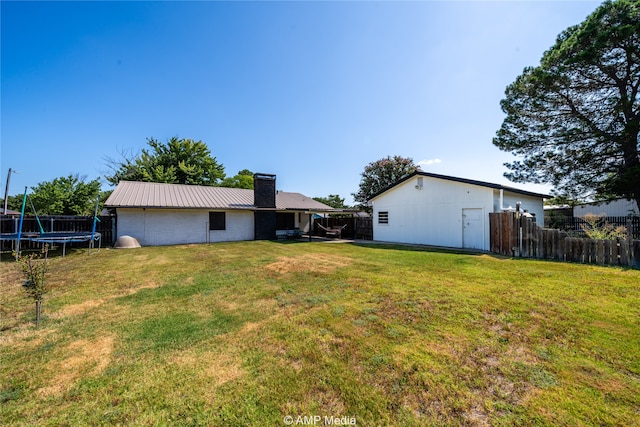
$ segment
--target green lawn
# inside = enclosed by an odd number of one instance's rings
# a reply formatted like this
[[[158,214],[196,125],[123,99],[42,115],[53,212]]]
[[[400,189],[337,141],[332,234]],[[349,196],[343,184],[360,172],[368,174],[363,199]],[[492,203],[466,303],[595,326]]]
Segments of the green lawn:
[[[391,425],[536,425],[565,426],[640,425],[640,271],[424,250],[396,246],[307,243],[280,243],[264,241],[100,251],[87,257],[86,250],[50,260],[48,279],[51,289],[44,303],[42,327],[35,329],[33,303],[25,297],[13,262],[0,263],[0,425],[235,425],[284,426],[287,421],[323,424],[332,417],[362,426]]]

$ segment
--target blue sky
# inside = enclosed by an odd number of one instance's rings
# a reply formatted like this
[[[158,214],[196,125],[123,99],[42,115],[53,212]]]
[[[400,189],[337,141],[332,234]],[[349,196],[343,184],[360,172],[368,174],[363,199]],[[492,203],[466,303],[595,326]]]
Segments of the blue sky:
[[[120,159],[122,151],[135,153],[145,147],[148,136],[164,141],[173,136],[204,141],[230,177],[242,169],[277,174],[277,188],[314,197],[338,194],[350,203],[365,165],[390,154],[411,157],[427,171],[546,192],[550,187],[510,183],[501,175],[507,170],[502,164],[515,158],[495,148],[491,142],[504,117],[499,105],[506,87],[528,66],[535,66],[563,29],[582,22],[600,3],[592,1],[550,1],[276,2],[1,2],[1,115],[0,180],[3,192],[8,167],[20,172],[11,176],[10,195],[62,175],[77,174],[93,179],[107,173],[105,157]]]

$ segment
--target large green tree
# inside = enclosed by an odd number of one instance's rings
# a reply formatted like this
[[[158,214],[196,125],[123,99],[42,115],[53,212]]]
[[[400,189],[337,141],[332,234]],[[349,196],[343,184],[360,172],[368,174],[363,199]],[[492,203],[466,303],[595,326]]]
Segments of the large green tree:
[[[331,194],[326,197],[314,197],[313,199],[319,202],[327,205],[333,208],[338,209],[349,209],[350,207],[345,204],[345,199],[336,194]]]
[[[248,189],[254,189],[254,184],[253,177],[254,173],[248,169],[244,169],[240,171],[233,177],[228,177],[224,178],[220,186],[225,187],[237,188]]]
[[[96,201],[101,194],[101,185],[98,179],[87,182],[85,178],[78,175],[68,175],[70,176],[55,178],[54,180],[40,183],[36,186],[31,188],[32,191],[29,196],[38,215],[93,215],[95,210],[95,205]],[[30,210],[29,204],[26,209]]]
[[[640,208],[640,104],[638,93],[640,86],[640,2],[636,0],[605,1],[581,24],[569,28],[559,35],[556,42],[543,56],[539,66],[525,68],[523,72],[506,90],[506,97],[500,104],[507,116],[492,142],[502,150],[508,151],[523,159],[504,164],[509,170],[505,177],[517,182],[551,183],[560,194],[588,199],[607,200],[622,197],[634,199]]]
[[[143,149],[139,155],[119,161],[108,160],[108,166],[113,173],[105,177],[112,184],[116,184],[121,180],[202,185],[216,185],[225,177],[224,166],[218,163],[216,158],[212,156],[208,146],[203,142],[190,139],[180,139],[173,137],[167,143],[163,143],[153,138],[147,138],[148,149]]]
[[[417,168],[412,159],[396,155],[392,157],[389,156],[370,163],[366,166],[361,174],[361,179],[358,192],[352,194],[356,202],[360,204],[361,208],[365,208],[368,201],[372,195],[392,184],[409,174],[414,172]]]

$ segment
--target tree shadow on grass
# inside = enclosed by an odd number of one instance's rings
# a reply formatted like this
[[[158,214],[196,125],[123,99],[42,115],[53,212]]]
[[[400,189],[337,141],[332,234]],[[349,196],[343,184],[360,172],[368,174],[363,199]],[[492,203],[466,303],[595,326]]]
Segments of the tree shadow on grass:
[[[488,256],[500,260],[512,259],[512,257],[502,255],[482,250],[446,247],[426,245],[383,242],[365,241],[355,241],[351,243],[355,246],[376,250],[420,252],[424,252],[459,255],[472,256]]]

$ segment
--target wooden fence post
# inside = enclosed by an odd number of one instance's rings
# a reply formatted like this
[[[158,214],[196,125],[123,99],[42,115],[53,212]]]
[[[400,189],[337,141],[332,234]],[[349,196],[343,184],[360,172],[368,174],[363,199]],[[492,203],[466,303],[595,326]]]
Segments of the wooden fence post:
[[[620,265],[624,265],[622,260],[624,256],[622,249],[622,241],[623,240],[618,237],[615,241],[615,257],[613,260],[616,264]]]
[[[516,213],[509,215],[505,217],[509,225],[509,241],[510,245],[509,252],[510,250],[510,255],[515,257],[518,252],[518,226],[516,218]]]
[[[522,251],[522,232],[521,225],[520,216],[517,212],[514,216],[514,225],[516,248],[517,257],[521,257]]]
[[[537,243],[536,241],[537,246],[536,251],[537,249],[537,258],[540,259],[544,258],[544,252],[543,248],[544,248],[543,244],[544,238],[544,229],[541,227],[537,227],[537,231],[536,235]]]
[[[605,241],[603,240],[597,240],[596,245],[596,253],[595,255],[596,259],[596,263],[599,265],[605,265],[604,257],[605,251]]]
[[[529,222],[527,218],[523,216],[520,216],[520,249],[521,251],[520,256],[526,258],[530,258],[529,237]]]
[[[627,262],[625,265],[629,266],[633,265],[634,254],[633,237],[633,223],[631,218],[628,217],[626,227],[627,231],[626,236],[626,242]]]
[[[633,254],[632,261],[629,266],[636,268],[640,268],[640,240],[634,240],[633,243]]]

